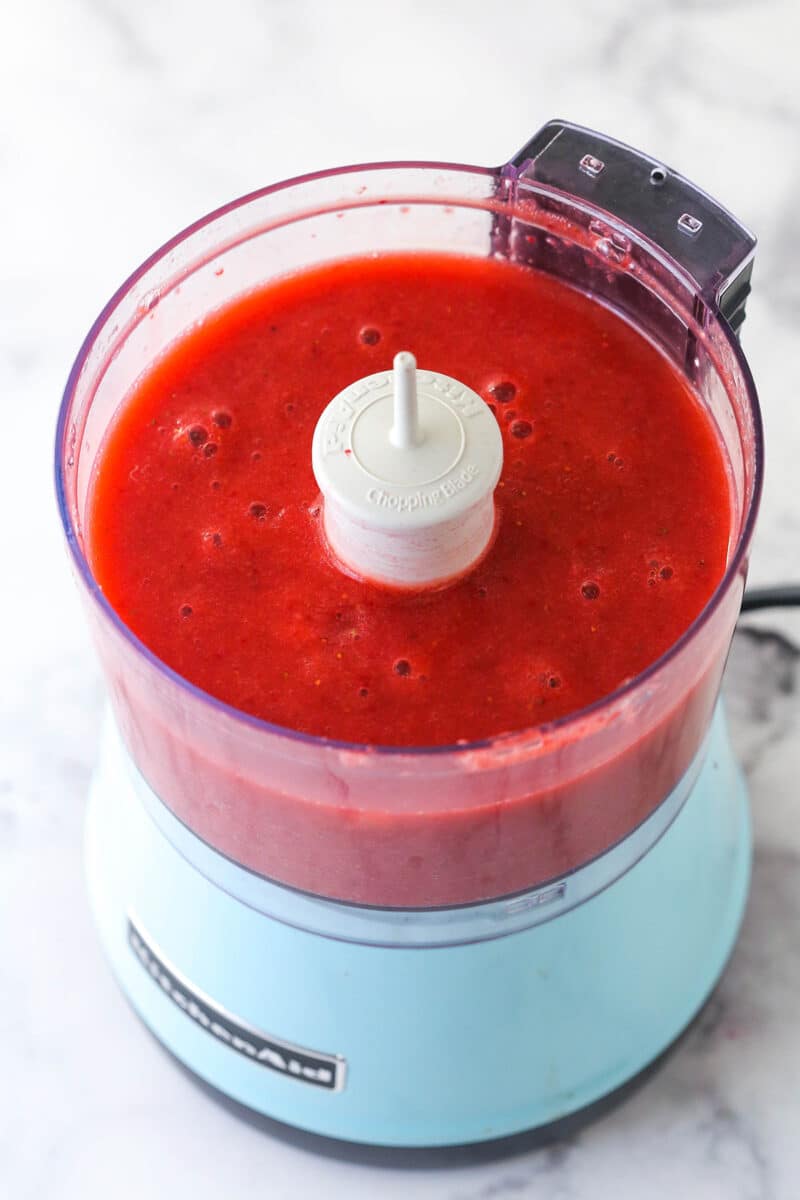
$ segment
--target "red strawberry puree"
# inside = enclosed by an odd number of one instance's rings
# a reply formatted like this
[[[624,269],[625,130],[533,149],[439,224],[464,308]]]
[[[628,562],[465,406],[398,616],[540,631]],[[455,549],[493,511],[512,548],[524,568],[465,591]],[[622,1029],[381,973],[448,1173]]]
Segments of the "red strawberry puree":
[[[726,464],[712,424],[684,380],[653,346],[611,311],[551,277],[501,261],[418,253],[341,261],[274,282],[211,317],[176,343],[125,398],[101,449],[90,501],[88,541],[90,565],[109,602],[137,637],[177,673],[228,705],[288,729],[346,742],[408,747],[454,745],[551,722],[606,696],[661,656],[693,622],[724,573],[731,520]],[[524,796],[495,778],[491,799],[462,784],[469,804],[427,802],[423,784],[413,811],[382,804],[393,786],[384,779],[364,800],[342,793],[320,804],[319,781],[303,783],[302,746],[296,772],[264,786],[257,758],[223,766],[207,738],[122,719],[139,766],[164,801],[205,839],[257,871],[321,893],[374,903],[450,903],[518,890],[608,845],[652,808],[686,768],[714,699],[716,668],[645,738],[559,794],[558,778]],[[403,594],[352,578],[333,565],[321,541],[321,505],[311,468],[311,437],[321,410],[338,391],[362,376],[388,367],[399,349],[412,350],[420,366],[456,377],[490,402],[503,432],[505,465],[497,493],[498,535],[488,555],[466,578],[442,590]]]

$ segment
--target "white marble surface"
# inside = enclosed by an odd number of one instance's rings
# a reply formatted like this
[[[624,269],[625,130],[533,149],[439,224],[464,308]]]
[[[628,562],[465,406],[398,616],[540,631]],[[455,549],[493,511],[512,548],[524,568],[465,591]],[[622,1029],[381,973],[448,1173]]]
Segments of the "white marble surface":
[[[656,153],[717,194],[761,236],[744,340],[764,399],[770,467],[752,569],[756,582],[800,575],[798,324],[800,313],[800,97],[796,80],[800,11],[794,2],[563,0],[561,4],[405,1],[394,4],[297,1],[5,0],[0,8],[0,203],[3,216],[0,304],[1,467],[0,710],[0,1195],[15,1200],[257,1195],[472,1200],[503,1196],[569,1200],[685,1196],[698,1200],[792,1200],[800,1194],[800,874],[798,649],[800,625],[793,614],[769,613],[757,623],[781,635],[738,636],[728,682],[737,744],[751,783],[757,842],[754,884],[741,942],[715,998],[677,1053],[634,1099],[571,1142],[501,1162],[411,1173],[331,1162],[271,1140],[224,1113],[179,1075],[132,1018],[105,968],[90,926],[80,869],[81,812],[97,743],[102,690],[60,544],[50,477],[52,431],[61,388],[79,341],[111,290],[147,252],[188,221],[232,196],[311,167],[397,156],[495,163],[513,152],[544,119],[558,114],[597,126]]]

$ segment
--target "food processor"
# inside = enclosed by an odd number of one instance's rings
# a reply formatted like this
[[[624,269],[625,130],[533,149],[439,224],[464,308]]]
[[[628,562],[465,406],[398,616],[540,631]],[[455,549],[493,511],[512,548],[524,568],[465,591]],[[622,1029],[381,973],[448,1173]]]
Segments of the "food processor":
[[[659,161],[586,128],[552,120],[500,168],[421,162],[381,163],[320,172],[260,190],[205,217],[160,249],[118,290],[90,331],[69,377],[59,418],[56,453],[58,501],[73,564],[108,687],[110,706],[86,818],[86,863],[92,909],[105,952],[127,998],[161,1043],[196,1076],[245,1108],[298,1129],[351,1143],[408,1149],[485,1142],[553,1124],[613,1093],[659,1057],[698,1012],[721,974],[737,934],[748,888],[751,846],[746,792],[727,735],[718,689],[741,602],[762,477],[762,434],[755,388],[737,338],[750,285],[755,239],[716,201]],[[727,568],[709,603],[676,643],[645,671],[593,705],[550,723],[474,743],[412,747],[345,744],[269,724],[214,699],[165,666],[117,617],[92,575],[84,543],[87,497],[103,435],[135,382],[180,335],[237,297],[287,273],[348,256],[428,250],[500,257],[558,277],[622,316],[680,370],[713,422],[728,468],[732,516]]]

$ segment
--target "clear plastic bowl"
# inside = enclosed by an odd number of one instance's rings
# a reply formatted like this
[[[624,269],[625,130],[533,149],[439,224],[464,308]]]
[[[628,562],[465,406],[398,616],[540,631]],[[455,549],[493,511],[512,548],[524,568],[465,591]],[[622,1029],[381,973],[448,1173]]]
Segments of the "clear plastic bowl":
[[[625,252],[616,251],[585,201],[553,200],[546,186],[527,185],[524,198],[509,198],[502,171],[454,165],[401,163],[357,167],[303,177],[258,192],[205,217],[156,253],[119,290],[93,325],[69,377],[59,418],[56,454],[57,487],[62,520],[121,734],[139,771],[165,807],[205,843],[254,873],[312,894],[353,904],[413,909],[472,904],[520,893],[565,876],[618,845],[668,798],[696,760],[711,719],[744,587],[746,560],[760,494],[762,447],[756,392],[739,344],[725,321],[686,286],[686,278],[634,230],[625,230]],[[683,370],[714,421],[729,464],[733,517],[727,571],[708,605],[677,643],[638,678],[590,707],[550,724],[474,744],[401,749],[338,743],[268,724],[219,702],[172,671],[139,641],[108,605],[88,565],[83,533],[88,490],[97,451],[117,407],[149,364],[202,317],[273,277],[347,255],[404,250],[445,250],[465,255],[509,254],[558,275],[620,311]]]

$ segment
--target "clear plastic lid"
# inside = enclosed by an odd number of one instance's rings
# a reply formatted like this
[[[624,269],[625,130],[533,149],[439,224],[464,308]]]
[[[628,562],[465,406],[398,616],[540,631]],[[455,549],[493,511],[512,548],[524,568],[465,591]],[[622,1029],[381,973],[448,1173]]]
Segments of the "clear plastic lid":
[[[713,201],[653,161],[574,126],[548,125],[514,162],[497,169],[430,163],[376,164],[307,176],[246,196],[198,222],[158,251],[118,291],[95,322],[72,369],[61,407],[56,446],[57,487],[62,519],[120,730],[136,766],[162,804],[209,847],[268,880],[352,904],[415,909],[472,904],[524,892],[575,871],[619,844],[660,808],[696,761],[707,732],[740,603],[762,476],[762,430],[753,381],[724,309],[737,323],[748,285],[753,239]],[[111,610],[88,566],[83,534],[87,496],[98,447],[117,408],[147,366],[199,319],[273,277],[351,254],[444,249],[471,256],[503,255],[557,275],[608,303],[644,332],[682,370],[712,418],[729,464],[733,517],[727,572],[709,603],[678,643],[640,676],[603,700],[558,721],[474,744],[409,748],[347,745],[278,727],[233,709],[193,686],[151,653]],[[615,217],[613,189],[598,190],[606,170],[638,195],[641,212]],[[678,228],[685,213],[716,233],[714,241]],[[574,140],[557,154],[559,130]],[[676,250],[661,231],[675,224]],[[660,221],[647,223],[654,205]]]

